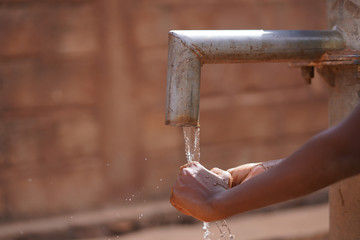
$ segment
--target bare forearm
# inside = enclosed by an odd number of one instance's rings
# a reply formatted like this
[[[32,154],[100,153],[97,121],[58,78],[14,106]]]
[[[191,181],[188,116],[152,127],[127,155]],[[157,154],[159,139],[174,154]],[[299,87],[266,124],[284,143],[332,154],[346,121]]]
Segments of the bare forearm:
[[[219,196],[215,196],[214,203],[214,207],[218,209],[223,218],[239,213],[277,203],[308,194],[342,179],[354,175],[359,172],[359,165],[357,155],[339,145],[337,140],[338,134],[329,131],[315,137],[287,159],[276,166],[244,183],[224,192]]]

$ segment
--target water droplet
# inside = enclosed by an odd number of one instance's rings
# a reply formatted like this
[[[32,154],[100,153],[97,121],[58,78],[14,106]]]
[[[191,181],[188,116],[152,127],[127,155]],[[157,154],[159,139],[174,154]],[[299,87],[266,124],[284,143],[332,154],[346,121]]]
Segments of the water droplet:
[[[162,180],[164,179],[160,178],[160,182],[164,181]]]
[[[147,161],[149,159],[145,158],[144,160]]]
[[[139,219],[142,219],[144,215],[143,214],[142,212],[139,216]]]
[[[127,200],[131,202],[133,200],[130,198]]]
[[[159,186],[156,186],[157,189],[159,189]]]
[[[110,163],[106,163],[106,166],[109,167],[110,165]]]
[[[233,239],[235,239],[235,235],[230,234],[229,237],[230,240]]]

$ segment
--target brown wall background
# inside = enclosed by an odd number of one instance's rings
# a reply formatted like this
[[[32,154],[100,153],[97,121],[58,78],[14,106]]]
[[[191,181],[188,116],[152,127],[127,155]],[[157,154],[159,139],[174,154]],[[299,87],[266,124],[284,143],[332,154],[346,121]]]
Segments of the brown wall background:
[[[277,30],[304,29],[315,30],[326,29],[326,0],[194,0],[190,1],[172,0],[0,0],[0,105],[1,109],[0,136],[0,217],[3,221],[52,215],[60,213],[86,210],[101,207],[167,198],[180,166],[185,163],[184,146],[181,129],[164,126],[167,50],[167,31],[174,29],[256,29]],[[312,85],[306,85],[298,68],[290,68],[285,64],[247,64],[205,65],[202,71],[201,102],[201,162],[209,168],[219,166],[225,169],[242,163],[268,160],[285,157],[299,147],[311,136],[327,127],[327,94],[326,85],[317,75]]]

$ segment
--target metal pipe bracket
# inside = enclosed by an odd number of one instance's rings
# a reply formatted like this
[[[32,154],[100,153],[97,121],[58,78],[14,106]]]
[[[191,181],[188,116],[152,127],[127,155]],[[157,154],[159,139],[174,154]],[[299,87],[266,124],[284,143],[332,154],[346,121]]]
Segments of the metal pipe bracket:
[[[348,50],[343,50],[345,51],[329,52],[324,53],[322,57],[318,60],[307,62],[290,62],[289,65],[291,67],[300,67],[302,76],[307,84],[311,84],[311,79],[314,78],[314,68],[316,68],[318,72],[328,84],[328,85],[335,88],[335,82],[333,77],[336,72],[336,68],[343,66],[356,65],[357,73],[359,80],[360,78],[360,51]]]

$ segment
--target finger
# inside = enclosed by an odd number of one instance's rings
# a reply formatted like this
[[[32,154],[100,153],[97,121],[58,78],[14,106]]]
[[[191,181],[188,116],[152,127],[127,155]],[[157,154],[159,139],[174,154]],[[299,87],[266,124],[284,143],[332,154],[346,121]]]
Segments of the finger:
[[[259,163],[246,163],[248,164],[244,164],[233,168],[228,169],[227,171],[229,172],[240,171],[249,170],[258,164]]]
[[[239,167],[228,169],[230,170],[226,170],[231,174],[233,181],[233,186],[235,186],[243,182],[243,181],[249,173],[250,169],[248,166],[239,166]]]
[[[229,175],[229,172],[226,171],[218,168],[214,168],[209,171],[213,173],[214,173],[218,176],[222,178],[227,178],[225,177]]]
[[[256,166],[251,169],[249,173],[243,181],[242,183],[243,183],[256,176],[264,172],[265,170],[265,168],[260,164]]]
[[[214,168],[210,170],[211,172],[216,174],[219,178],[224,180],[228,183],[228,187],[232,188],[233,178],[230,172],[217,168]]]
[[[200,171],[205,168],[201,166],[198,162],[194,161],[185,165],[180,168],[180,175],[197,175],[195,174]]]
[[[222,175],[223,171],[224,173],[225,171],[219,168],[215,167],[216,168],[212,168],[210,171],[218,175]]]

